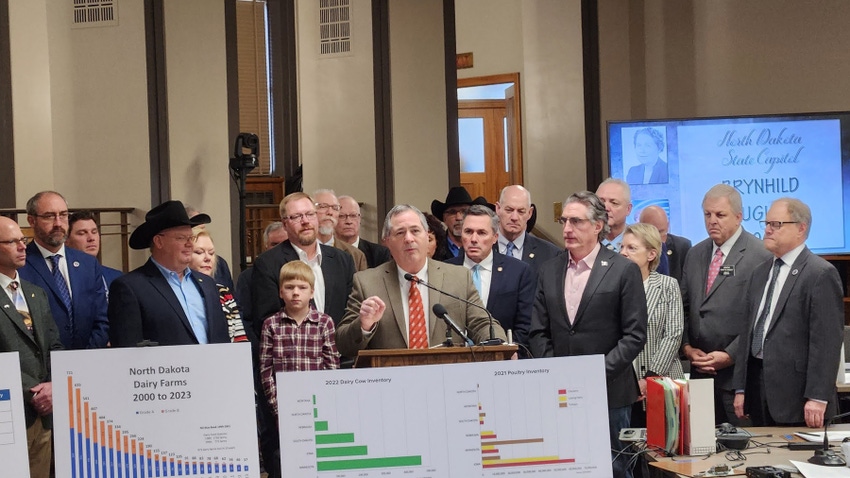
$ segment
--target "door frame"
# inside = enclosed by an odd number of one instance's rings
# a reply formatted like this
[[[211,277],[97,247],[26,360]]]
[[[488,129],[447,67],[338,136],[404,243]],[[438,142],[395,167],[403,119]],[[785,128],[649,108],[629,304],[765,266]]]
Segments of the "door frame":
[[[506,108],[509,113],[512,109],[514,113],[514,118],[508,117],[508,128],[512,137],[507,140],[514,148],[513,154],[511,158],[510,171],[511,184],[523,184],[523,154],[522,117],[521,96],[520,75],[517,71],[516,73],[510,73],[457,79],[457,88],[480,86],[505,83],[514,83],[513,108]]]

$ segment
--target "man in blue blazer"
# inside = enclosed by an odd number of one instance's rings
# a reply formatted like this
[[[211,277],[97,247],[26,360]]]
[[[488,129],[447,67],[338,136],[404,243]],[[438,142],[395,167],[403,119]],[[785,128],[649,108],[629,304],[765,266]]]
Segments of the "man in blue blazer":
[[[461,265],[472,271],[473,281],[486,308],[501,325],[504,330],[512,330],[514,342],[528,347],[528,330],[530,325],[534,294],[536,286],[536,276],[529,265],[517,259],[499,253],[492,248],[498,239],[499,219],[491,209],[480,205],[473,205],[467,211],[462,224],[462,234],[463,250],[458,256],[445,261],[450,264]]]
[[[67,349],[99,348],[108,345],[109,323],[107,317],[107,295],[101,266],[96,259],[80,251],[65,246],[69,228],[68,221],[69,213],[66,201],[59,193],[52,191],[43,191],[32,197],[27,203],[27,220],[34,233],[34,241],[27,246],[26,266],[18,270],[22,278],[44,289],[47,295],[52,315],[57,325],[63,346]]]
[[[109,312],[111,345],[117,347],[134,347],[146,340],[160,345],[182,345],[230,342],[226,319],[222,310],[218,289],[213,278],[189,269],[194,247],[192,226],[210,223],[210,217],[200,213],[190,219],[181,201],[167,201],[148,212],[144,223],[135,230],[129,240],[130,247],[137,250],[149,248],[152,256],[144,265],[115,280],[110,289]]]
[[[530,265],[532,272],[536,275],[541,264],[563,253],[563,249],[547,241],[538,238],[528,233],[529,220],[532,216],[534,208],[531,202],[530,192],[521,185],[511,185],[503,188],[495,209],[500,221],[497,252],[518,259]]]

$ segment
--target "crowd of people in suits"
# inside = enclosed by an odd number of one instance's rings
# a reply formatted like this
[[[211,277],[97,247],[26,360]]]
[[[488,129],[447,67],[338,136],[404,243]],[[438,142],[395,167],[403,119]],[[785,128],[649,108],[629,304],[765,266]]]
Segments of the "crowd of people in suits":
[[[514,340],[521,359],[592,354],[604,354],[612,457],[616,476],[632,476],[618,436],[622,428],[645,425],[646,382],[656,376],[684,378],[683,364],[693,378],[713,378],[715,393],[715,421],[744,425],[804,425],[817,428],[837,412],[835,386],[844,317],[842,284],[835,267],[805,248],[812,221],[810,208],[795,198],[778,198],[766,213],[763,242],[742,227],[742,198],[736,189],[720,183],[706,192],[701,206],[708,238],[696,244],[670,233],[667,212],[654,205],[643,209],[634,225],[628,182],[608,178],[594,191],[575,192],[562,203],[562,245],[532,235],[535,213],[529,190],[517,184],[505,187],[494,205],[458,186],[450,189],[444,201],[433,200],[430,215],[407,203],[394,207],[383,220],[380,245],[360,237],[361,209],[356,199],[327,189],[287,195],[279,205],[281,221],[269,225],[263,233],[264,252],[233,282],[225,261],[216,255],[213,240],[204,227],[212,218],[175,200],[151,209],[130,237],[129,247],[151,253],[145,265],[123,275],[97,261],[100,240],[94,215],[69,212],[65,199],[55,191],[39,192],[27,202],[27,220],[35,239],[31,243],[14,220],[0,217],[0,302],[0,351],[20,352],[32,476],[47,476],[51,454],[50,435],[52,407],[49,351],[59,349],[180,345],[249,341],[252,345],[261,449],[269,476],[279,476],[279,449],[273,372],[350,366],[360,350],[380,348],[423,348],[439,345],[447,338],[447,325],[431,310],[440,304],[475,344]]]

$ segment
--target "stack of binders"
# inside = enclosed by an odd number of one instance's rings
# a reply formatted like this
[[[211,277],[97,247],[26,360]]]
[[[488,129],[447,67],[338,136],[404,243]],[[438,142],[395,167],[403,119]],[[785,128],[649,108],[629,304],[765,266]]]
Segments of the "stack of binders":
[[[647,444],[673,455],[697,455],[715,452],[713,379],[703,379],[686,381],[673,379],[666,377],[652,377],[647,379]]]

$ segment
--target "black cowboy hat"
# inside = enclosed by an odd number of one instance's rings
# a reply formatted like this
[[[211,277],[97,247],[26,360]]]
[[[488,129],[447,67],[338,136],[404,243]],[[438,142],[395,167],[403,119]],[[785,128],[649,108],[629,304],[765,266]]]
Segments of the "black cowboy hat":
[[[190,219],[182,202],[175,200],[171,200],[163,203],[150,210],[145,217],[145,222],[135,229],[130,237],[129,242],[130,248],[138,250],[145,249],[149,247],[154,236],[166,229],[179,226],[194,226],[211,223],[211,218],[206,214],[197,214]]]
[[[441,202],[437,200],[433,200],[431,204],[431,211],[434,216],[441,220],[446,209],[456,205],[475,205],[475,204],[488,206],[488,204],[485,198],[481,196],[478,197],[473,200],[465,188],[461,186],[457,186],[450,189],[447,195],[445,203]]]

